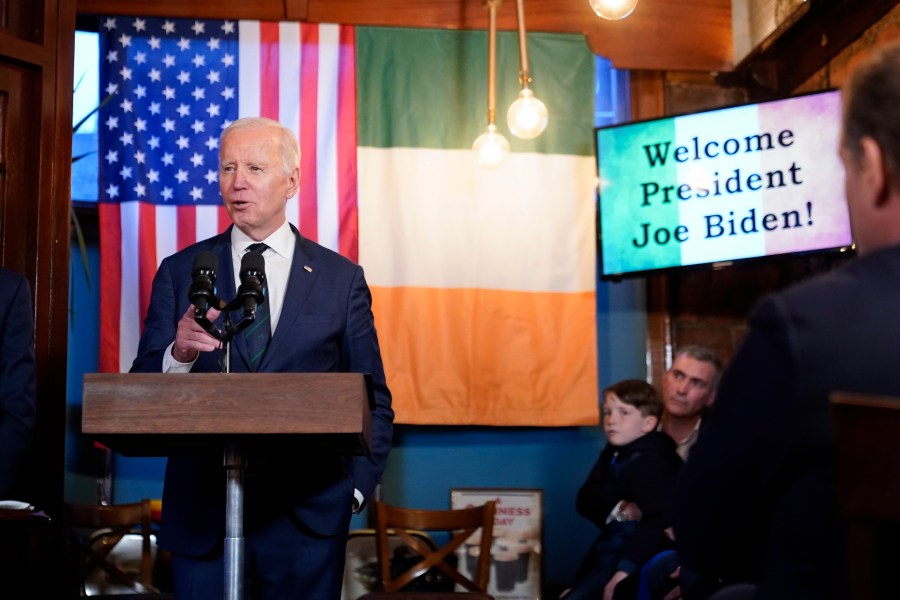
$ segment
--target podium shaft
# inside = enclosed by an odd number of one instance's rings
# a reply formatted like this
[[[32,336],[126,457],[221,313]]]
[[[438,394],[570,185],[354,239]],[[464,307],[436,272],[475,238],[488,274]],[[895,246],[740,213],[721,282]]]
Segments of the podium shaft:
[[[225,449],[224,462],[226,474],[226,528],[224,544],[225,590],[225,600],[242,600],[244,595],[244,557],[243,512],[244,499],[243,492],[243,473],[245,465],[244,458],[236,443],[229,443]]]

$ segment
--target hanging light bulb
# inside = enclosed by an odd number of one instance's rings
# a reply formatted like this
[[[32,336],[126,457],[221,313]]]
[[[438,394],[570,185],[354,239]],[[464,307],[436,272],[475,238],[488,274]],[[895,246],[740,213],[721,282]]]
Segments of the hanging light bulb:
[[[589,4],[596,14],[604,19],[613,20],[617,20],[622,19],[630,15],[639,0],[589,0]]]
[[[509,153],[509,144],[505,137],[499,132],[495,124],[496,103],[495,98],[496,41],[496,8],[500,0],[485,0],[485,5],[489,10],[488,67],[488,124],[485,132],[476,139],[473,145],[479,164],[488,168],[495,168],[504,162]]]
[[[546,127],[548,122],[548,115],[546,107],[543,102],[536,98],[529,86],[531,79],[528,62],[524,16],[523,0],[517,0],[517,15],[520,58],[520,71],[519,78],[522,88],[516,101],[512,103],[507,113],[507,122],[511,132],[518,137],[524,139],[531,139],[540,135]]]
[[[546,127],[548,122],[548,115],[546,107],[543,102],[536,98],[530,88],[524,87],[520,92],[517,100],[512,103],[507,113],[507,120],[511,132],[518,137],[524,139],[531,139],[540,135]]]
[[[473,145],[473,149],[476,153],[478,162],[481,166],[489,168],[495,168],[501,165],[506,159],[509,153],[510,149],[509,143],[506,139],[498,130],[494,123],[489,123],[485,132],[480,135],[475,141]]]

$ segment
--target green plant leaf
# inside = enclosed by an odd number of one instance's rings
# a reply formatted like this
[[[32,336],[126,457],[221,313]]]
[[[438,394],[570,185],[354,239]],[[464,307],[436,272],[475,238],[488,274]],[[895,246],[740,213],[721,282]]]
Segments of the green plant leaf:
[[[88,291],[91,292],[91,279],[86,244],[81,226],[76,212],[70,200],[70,217],[72,228],[75,233],[80,252],[82,266]],[[105,97],[99,104],[73,126],[73,134],[74,136],[87,120],[96,113],[111,100],[115,93],[115,91]],[[93,151],[76,156],[73,155],[72,162],[73,164],[81,159],[94,153]],[[70,302],[70,312],[74,309]],[[78,86],[81,82],[81,79],[79,79]]]
[[[77,156],[73,156],[72,162],[73,164],[86,157],[96,153],[95,151],[91,151]]]
[[[89,264],[86,245],[82,230],[76,213],[74,207],[70,203],[70,212],[72,225],[75,232],[81,255],[82,266],[85,276],[88,291],[91,291],[91,282]]]
[[[98,106],[93,109],[76,123],[73,128],[73,134],[78,132],[81,126],[92,116],[96,113],[111,100],[115,93],[114,91],[113,93],[108,95],[102,100]]]

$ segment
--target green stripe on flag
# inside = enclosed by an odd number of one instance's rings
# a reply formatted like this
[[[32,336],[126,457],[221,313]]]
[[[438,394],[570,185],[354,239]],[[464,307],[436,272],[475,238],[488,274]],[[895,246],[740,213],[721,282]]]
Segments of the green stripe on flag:
[[[360,27],[356,30],[358,113],[358,145],[372,147],[406,147],[468,149],[487,126],[487,32]],[[520,140],[511,134],[506,123],[506,111],[519,92],[518,74],[519,68],[518,40],[515,32],[499,32],[497,45],[496,124],[510,142],[512,151],[591,156],[594,152],[592,133],[594,57],[582,36],[567,34],[528,33],[528,50],[533,92],[547,105],[549,116],[548,130],[534,140]]]

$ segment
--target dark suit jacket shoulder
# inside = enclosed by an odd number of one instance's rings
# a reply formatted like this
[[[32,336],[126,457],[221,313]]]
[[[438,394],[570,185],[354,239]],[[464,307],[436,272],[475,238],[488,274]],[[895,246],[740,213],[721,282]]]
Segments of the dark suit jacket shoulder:
[[[843,563],[834,474],[834,441],[831,429],[828,394],[837,390],[900,396],[900,378],[896,377],[895,357],[900,355],[900,319],[895,318],[900,299],[900,246],[864,256],[825,276],[804,282],[764,299],[751,314],[748,333],[723,376],[716,402],[705,419],[706,425],[680,476],[676,496],[675,529],[682,565],[713,578],[758,580],[766,598],[831,598],[843,592],[839,580]]]
[[[31,442],[36,413],[35,382],[34,327],[30,289],[27,279],[12,271],[0,267],[0,499],[13,493],[18,472]]]

